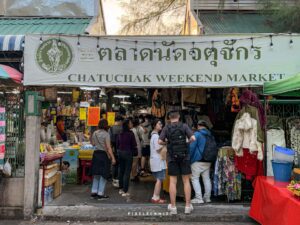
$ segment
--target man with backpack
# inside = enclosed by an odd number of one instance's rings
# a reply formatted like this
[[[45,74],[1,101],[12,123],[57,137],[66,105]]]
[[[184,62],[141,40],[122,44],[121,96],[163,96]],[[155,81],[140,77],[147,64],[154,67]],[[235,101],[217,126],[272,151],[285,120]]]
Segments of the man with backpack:
[[[192,174],[192,182],[195,193],[195,198],[190,201],[194,204],[201,204],[205,202],[207,203],[211,202],[211,194],[212,186],[210,178],[210,171],[211,163],[215,161],[217,156],[218,151],[214,137],[212,135],[208,129],[208,123],[203,120],[199,120],[197,124],[197,130],[195,133],[196,141],[190,144],[190,151]],[[204,197],[202,197],[202,193],[201,189],[200,180],[199,179],[201,175],[204,184],[205,192]]]
[[[185,213],[189,214],[193,211],[193,207],[190,201],[191,197],[191,192],[190,179],[191,171],[189,151],[188,146],[188,142],[196,141],[192,131],[187,124],[184,124],[179,121],[180,115],[178,111],[173,111],[169,113],[169,118],[171,123],[165,126],[160,135],[159,140],[159,144],[163,145],[167,143],[167,150],[168,174],[170,177],[170,185],[169,189],[170,197],[171,204],[168,205],[168,209],[170,212],[170,214],[177,214],[176,200],[177,184],[177,176],[182,176],[184,186],[185,200],[186,200]]]

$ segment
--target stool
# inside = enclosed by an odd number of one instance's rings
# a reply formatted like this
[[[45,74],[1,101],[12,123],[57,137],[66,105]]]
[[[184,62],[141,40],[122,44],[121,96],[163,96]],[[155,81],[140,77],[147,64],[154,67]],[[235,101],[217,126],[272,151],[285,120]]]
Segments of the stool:
[[[81,178],[80,183],[83,184],[88,181],[92,181],[92,176],[88,176],[86,172],[87,169],[91,170],[92,162],[91,160],[80,160],[81,174]]]

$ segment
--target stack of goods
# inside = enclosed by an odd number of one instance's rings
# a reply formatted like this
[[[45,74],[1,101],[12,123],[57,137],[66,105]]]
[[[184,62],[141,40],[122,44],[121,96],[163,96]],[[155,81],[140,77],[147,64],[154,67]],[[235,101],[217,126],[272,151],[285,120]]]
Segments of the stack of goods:
[[[82,160],[92,160],[93,155],[95,148],[93,145],[89,144],[84,144],[81,147],[80,151],[79,149],[79,156],[78,158]]]
[[[60,195],[62,190],[61,187],[61,179],[62,181],[61,173],[59,170],[59,166],[57,163],[54,163],[50,164],[45,167],[44,176],[44,198],[45,204],[46,204],[52,201],[52,200]]]
[[[65,151],[63,147],[53,147],[49,144],[45,143],[41,143],[40,146],[40,156],[41,162],[48,160],[48,161],[55,158],[63,157]]]
[[[79,114],[79,104],[75,103],[77,104],[75,104],[71,106],[69,106],[61,105],[57,107],[57,115],[64,116],[77,116],[78,118]]]

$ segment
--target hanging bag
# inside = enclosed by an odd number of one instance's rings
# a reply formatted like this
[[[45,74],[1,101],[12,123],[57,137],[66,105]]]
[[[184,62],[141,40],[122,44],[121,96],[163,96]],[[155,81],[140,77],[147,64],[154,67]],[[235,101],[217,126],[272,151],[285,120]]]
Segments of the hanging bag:
[[[3,174],[8,177],[12,176],[11,175],[11,169],[12,171],[11,164],[9,162],[8,158],[6,162],[4,165],[3,170]]]

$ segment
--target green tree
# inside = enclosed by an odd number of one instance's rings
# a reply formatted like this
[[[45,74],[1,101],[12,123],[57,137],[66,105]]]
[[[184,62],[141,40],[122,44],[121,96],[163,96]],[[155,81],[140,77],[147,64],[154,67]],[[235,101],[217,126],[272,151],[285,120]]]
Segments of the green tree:
[[[120,3],[122,8],[126,11],[121,19],[122,28],[120,34],[129,35],[141,35],[174,34],[180,34],[184,22],[185,8],[186,0],[128,0]]]
[[[277,31],[278,32],[300,32],[300,0],[260,0],[259,2],[263,5],[263,9],[262,13],[266,15],[271,19],[272,25]]]

